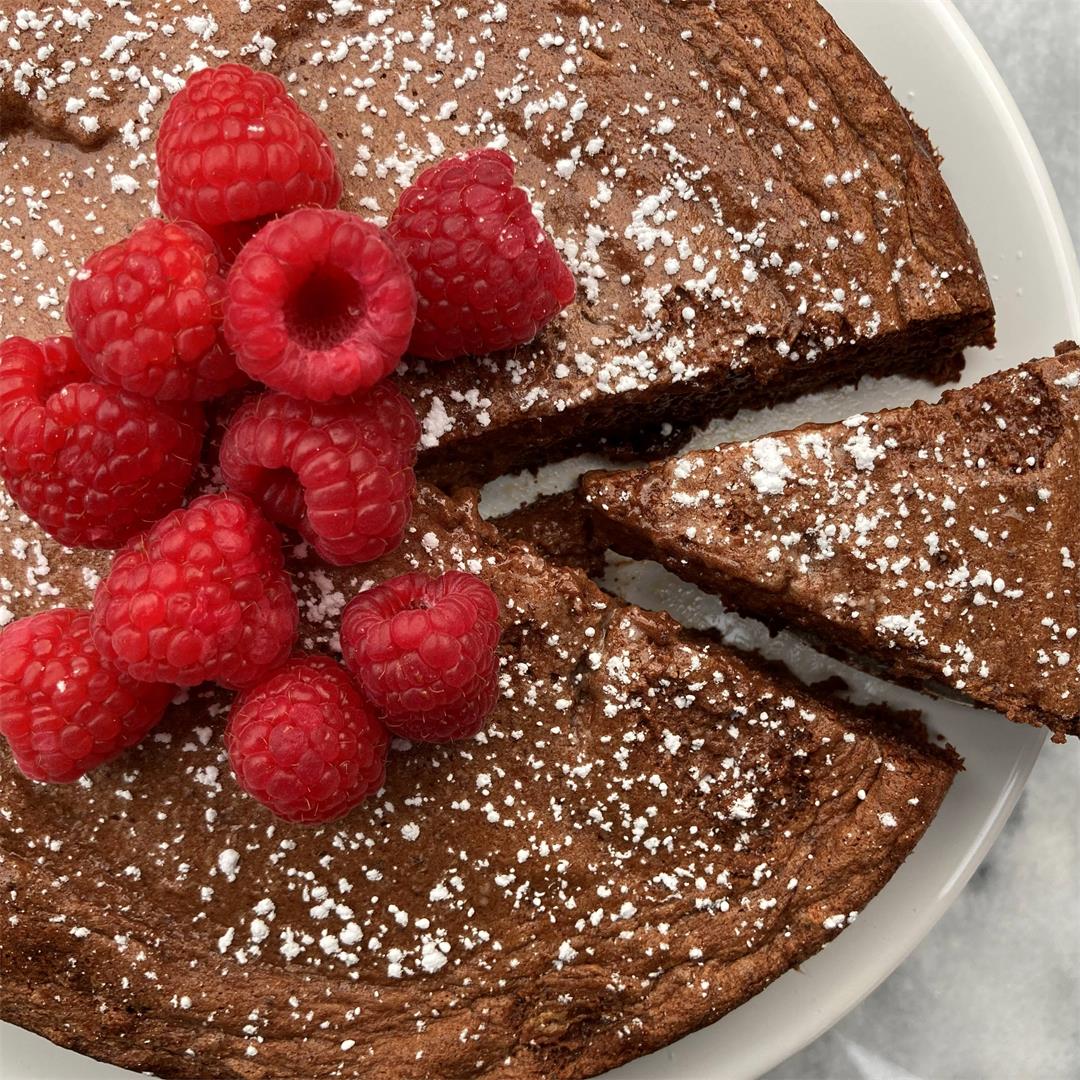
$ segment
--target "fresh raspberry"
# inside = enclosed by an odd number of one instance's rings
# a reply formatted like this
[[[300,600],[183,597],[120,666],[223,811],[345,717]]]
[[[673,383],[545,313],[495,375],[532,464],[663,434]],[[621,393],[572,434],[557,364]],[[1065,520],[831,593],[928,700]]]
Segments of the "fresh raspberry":
[[[88,368],[100,380],[139,395],[160,400],[208,400],[245,382],[220,332],[225,285],[212,239],[195,225],[147,219],[125,239],[90,256],[71,285],[65,313],[77,347]]]
[[[115,556],[111,569],[95,592],[92,625],[94,641],[103,656],[133,678],[188,686],[211,680],[233,689],[251,686],[288,658],[299,624],[297,606],[284,565],[280,536],[247,497],[229,493],[203,496],[160,520],[149,532],[133,540]]]
[[[226,484],[253,497],[270,519],[298,530],[324,560],[337,565],[349,565],[378,558],[399,545],[410,517],[419,429],[413,407],[395,387],[385,381],[363,395],[320,404],[270,392],[248,401],[234,415],[220,444],[220,465]]]
[[[416,312],[416,296],[408,266],[382,230],[345,211],[304,209],[269,223],[245,246],[228,274],[225,333],[242,369],[267,385],[296,397],[324,401],[370,387],[394,370],[408,343]]]
[[[328,657],[309,655],[295,657],[259,684],[237,698],[224,736],[230,763],[240,786],[282,819],[302,823],[328,822],[342,816],[383,785],[389,736],[342,667]]]
[[[0,630],[0,732],[7,740],[19,769],[31,780],[70,783],[135,744],[158,723],[175,690],[167,685],[138,683],[106,664],[91,640],[89,612],[57,607],[16,621]]]
[[[348,604],[343,615],[340,634],[344,660],[390,730],[413,741],[445,741],[475,735],[499,697],[497,645],[500,637],[498,601],[489,587],[474,575],[453,571],[434,579],[420,573],[404,574],[358,595]]]
[[[272,218],[264,217],[245,222],[229,223],[218,226],[206,227],[205,230],[214,242],[224,273],[229,269],[242,249],[251,239]]]
[[[514,164],[507,154],[484,148],[454,156],[424,170],[402,196],[387,229],[412,267],[419,303],[409,353],[435,360],[502,350],[527,343],[575,297],[575,279],[533,213],[526,191],[514,185]]]
[[[186,403],[159,403],[89,381],[90,376],[70,338],[52,338],[38,343],[14,336],[0,345],[0,475],[21,509],[64,545],[115,548],[180,502],[199,458],[205,424],[200,406]]]
[[[306,205],[334,207],[341,197],[341,182],[332,150],[320,129],[289,97],[282,82],[272,75],[232,63],[195,72],[170,102],[160,126],[156,149],[159,175],[158,202],[168,217],[192,221],[213,232],[218,227],[249,221],[252,231],[266,218]]]

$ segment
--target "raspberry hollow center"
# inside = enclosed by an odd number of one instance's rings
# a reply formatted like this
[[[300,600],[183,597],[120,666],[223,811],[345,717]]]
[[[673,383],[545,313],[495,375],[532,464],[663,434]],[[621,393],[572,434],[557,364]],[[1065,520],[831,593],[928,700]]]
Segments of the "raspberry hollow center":
[[[324,265],[316,268],[285,302],[284,309],[285,326],[290,337],[303,348],[314,351],[330,349],[347,341],[365,315],[366,305],[363,288],[349,273],[337,267]]]

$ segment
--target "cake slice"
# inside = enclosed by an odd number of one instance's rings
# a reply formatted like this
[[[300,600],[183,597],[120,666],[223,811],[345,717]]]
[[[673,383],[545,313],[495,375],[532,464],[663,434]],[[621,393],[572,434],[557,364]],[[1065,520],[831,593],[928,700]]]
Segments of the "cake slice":
[[[666,1044],[734,1008],[838,934],[890,878],[931,822],[959,766],[954,753],[934,746],[911,718],[859,709],[806,689],[788,675],[603,594],[582,574],[550,565],[523,543],[506,543],[475,509],[422,488],[412,528],[401,549],[373,565],[342,571],[294,561],[308,648],[334,648],[337,615],[357,588],[403,571],[460,568],[480,574],[503,600],[502,697],[483,735],[464,743],[392,750],[385,790],[332,827],[306,828],[282,823],[237,789],[220,746],[228,695],[208,687],[183,694],[157,734],[76,786],[46,787],[24,781],[0,749],[0,874],[5,902],[0,1015],[80,1052],[163,1077],[351,1076],[572,1078],[589,1076]],[[58,602],[84,604],[108,557],[52,547],[11,514],[0,516],[2,600],[17,615]]]
[[[896,680],[918,687],[946,688],[1017,721],[1048,727],[1057,742],[1080,731],[1080,353],[1067,342],[1053,356],[991,375],[970,388],[947,392],[936,406],[923,403],[827,425],[808,425],[748,442],[699,451],[636,470],[587,473],[582,486],[603,541],[626,555],[653,560],[774,626],[791,624],[829,650],[871,659]]]
[[[506,355],[406,367],[400,379],[424,423],[422,466],[442,486],[482,480],[593,447],[652,452],[660,438],[670,444],[694,423],[871,375],[911,374],[942,382],[958,375],[963,348],[993,341],[993,306],[977,254],[928,141],[857,48],[814,0],[673,4],[635,0],[608,11],[603,4],[565,0],[466,5],[404,0],[378,8],[348,3],[271,5],[259,26],[231,0],[208,0],[191,17],[152,17],[137,4],[85,4],[74,23],[62,17],[13,18],[4,30],[12,61],[0,56],[0,235],[0,323],[5,334],[56,334],[69,279],[92,251],[125,236],[155,205],[154,138],[168,98],[196,66],[239,60],[279,74],[334,145],[345,182],[344,207],[386,221],[404,188],[426,163],[457,151],[491,144],[506,148],[579,282],[577,299],[535,342]]]

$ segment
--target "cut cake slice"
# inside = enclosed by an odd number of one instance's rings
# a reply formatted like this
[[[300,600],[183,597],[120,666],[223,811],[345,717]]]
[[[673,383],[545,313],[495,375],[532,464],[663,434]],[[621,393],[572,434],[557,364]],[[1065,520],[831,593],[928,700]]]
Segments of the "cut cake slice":
[[[156,735],[76,786],[46,787],[25,781],[0,749],[0,876],[5,900],[1,1016],[78,1051],[163,1077],[351,1076],[570,1078],[590,1076],[666,1044],[737,1006],[839,933],[890,878],[931,822],[959,766],[954,753],[931,746],[917,721],[854,707],[807,689],[786,674],[603,594],[583,574],[549,565],[523,543],[505,543],[473,507],[424,488],[403,548],[375,564],[347,571],[294,562],[307,647],[331,648],[341,606],[362,585],[408,570],[469,569],[488,581],[503,602],[502,697],[481,737],[453,745],[398,747],[391,752],[385,790],[332,827],[304,828],[279,821],[236,788],[219,740],[229,696],[208,686],[185,694]],[[47,592],[13,586],[2,599],[19,614],[57,602],[85,604],[108,556],[68,552],[28,536],[14,514],[0,521],[0,578],[48,585]]]
[[[685,454],[641,469],[586,474],[582,486],[601,540],[626,555],[653,560],[719,596],[737,610],[806,632],[827,649],[873,659],[894,679],[915,686],[943,687],[1018,721],[1049,727],[1057,741],[1080,732],[1080,353],[1065,342],[1054,356],[991,375],[970,388],[947,392],[936,406],[925,403]]]

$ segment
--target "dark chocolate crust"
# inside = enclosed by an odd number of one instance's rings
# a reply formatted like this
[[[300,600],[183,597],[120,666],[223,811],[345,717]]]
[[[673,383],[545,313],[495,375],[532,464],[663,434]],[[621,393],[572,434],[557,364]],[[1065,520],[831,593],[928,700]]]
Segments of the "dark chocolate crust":
[[[872,658],[888,676],[912,686],[941,686],[1018,721],[1048,727],[1058,742],[1080,730],[1080,350],[1065,342],[1054,356],[989,376],[971,388],[946,392],[941,402],[856,417],[833,425],[809,425],[744,444],[730,444],[630,471],[586,474],[581,485],[594,514],[597,540],[633,557],[652,559],[774,627],[792,625],[834,652]]]
[[[204,687],[176,705],[160,731],[82,784],[47,788],[24,781],[0,751],[0,895],[4,897],[0,1016],[80,1052],[165,1077],[587,1077],[659,1047],[724,1014],[823,946],[877,893],[924,833],[959,767],[955,754],[929,745],[918,725],[895,715],[889,721],[807,690],[790,677],[601,593],[582,574],[547,564],[525,544],[505,544],[472,508],[425,488],[404,547],[375,565],[340,572],[294,562],[308,647],[329,647],[339,607],[360,585],[406,569],[470,568],[489,581],[504,603],[502,698],[484,735],[462,744],[392,750],[386,789],[337,825],[308,830],[277,821],[236,788],[219,745],[228,695]],[[105,565],[45,547],[41,556],[69,604],[88,601],[87,581]],[[37,594],[16,599],[20,613],[53,601]],[[6,555],[1,568],[9,578],[23,568]]]
[[[346,179],[344,206],[385,221],[405,184],[428,162],[450,152],[491,143],[506,147],[579,281],[578,299],[535,343],[501,357],[406,365],[400,380],[424,421],[423,469],[443,487],[476,482],[588,448],[639,454],[668,449],[695,423],[871,375],[905,373],[940,382],[957,376],[964,347],[993,341],[993,307],[978,257],[926,138],[857,49],[813,0],[700,2],[549,0],[529,3],[431,6],[424,0],[402,0],[381,12],[367,5],[286,3],[262,19],[238,9],[236,0],[208,0],[201,13],[181,15],[163,0],[137,0],[129,5],[88,5],[74,25],[59,15],[9,27],[19,46],[6,61],[0,132],[11,195],[0,209],[0,317],[5,333],[57,333],[68,278],[91,251],[124,235],[152,206],[154,133],[168,99],[194,64],[241,60],[277,72],[329,135]]]

